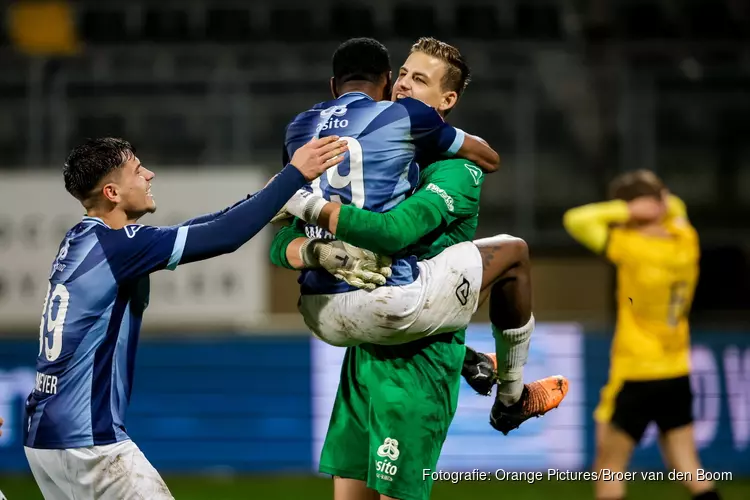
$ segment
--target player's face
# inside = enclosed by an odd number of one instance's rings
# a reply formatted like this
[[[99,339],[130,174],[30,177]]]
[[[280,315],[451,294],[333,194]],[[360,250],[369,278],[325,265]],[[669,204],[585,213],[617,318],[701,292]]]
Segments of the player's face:
[[[139,217],[147,213],[153,213],[156,209],[156,204],[151,191],[151,182],[155,174],[142,165],[139,159],[134,155],[130,155],[120,169],[120,175],[117,181],[120,199],[119,204],[125,211],[135,217]]]
[[[456,103],[457,95],[455,91],[443,91],[442,80],[446,72],[446,65],[442,60],[421,52],[414,52],[409,56],[400,69],[398,77],[393,88],[393,100],[406,97],[417,99],[434,108],[441,113],[451,108]]]

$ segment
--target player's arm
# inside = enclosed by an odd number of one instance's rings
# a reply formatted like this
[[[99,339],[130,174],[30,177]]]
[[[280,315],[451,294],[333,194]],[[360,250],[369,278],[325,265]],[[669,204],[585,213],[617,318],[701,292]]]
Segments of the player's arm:
[[[273,263],[281,267],[298,270],[316,268],[323,268],[336,277],[355,287],[371,290],[378,286],[386,284],[387,277],[391,276],[390,259],[378,258],[374,255],[368,257],[363,256],[359,248],[354,252],[340,241],[324,239],[308,239],[300,228],[301,221],[295,219],[293,224],[282,229],[277,233],[271,246],[270,256]]]
[[[233,209],[241,204],[246,202],[252,198],[256,194],[249,194],[243,199],[239,201],[231,206],[224,209],[220,211],[209,214],[205,214],[189,220],[182,223],[180,226],[189,226],[209,222],[227,213],[228,211]]]
[[[178,265],[203,260],[235,251],[263,228],[296,190],[308,182],[298,169],[289,164],[273,181],[251,198],[238,204],[212,220],[196,224],[167,227],[156,227],[132,225],[118,231],[113,231],[100,241],[117,280],[122,281],[163,269],[175,269]]]
[[[667,217],[674,219],[688,219],[686,205],[683,200],[676,196],[669,193],[667,200]]]
[[[613,200],[604,202],[590,204],[570,209],[563,215],[563,225],[568,233],[577,241],[594,252],[600,254],[604,252],[608,239],[611,225],[627,222],[631,216],[627,202],[620,200]]]
[[[271,261],[274,265],[288,269],[301,269],[305,267],[300,255],[300,250],[302,246],[307,240],[306,234],[299,226],[298,219],[295,218],[291,225],[281,228],[274,237],[269,252]]]
[[[411,124],[411,133],[415,146],[421,150],[430,153],[442,154],[448,156],[457,156],[473,162],[487,172],[494,172],[498,170],[500,165],[499,155],[483,140],[475,136],[470,135],[446,123],[435,109],[415,99],[405,98],[398,101],[406,110],[409,116]]]
[[[341,240],[361,248],[367,249],[379,254],[391,255],[417,242],[426,235],[461,218],[472,216],[478,212],[480,192],[484,177],[479,169],[461,160],[446,160],[431,165],[425,170],[420,187],[415,193],[388,212],[380,213],[371,212],[348,205],[328,203],[323,207],[316,224],[328,230]]]
[[[106,257],[114,275],[118,281],[126,280],[162,269],[174,269],[178,264],[198,261],[235,251],[263,228],[296,191],[329,168],[341,162],[347,144],[334,136],[310,142],[297,151],[289,164],[262,189],[252,197],[210,221],[192,225],[182,225],[171,227],[148,227],[130,224],[121,230],[109,232],[100,240]]]

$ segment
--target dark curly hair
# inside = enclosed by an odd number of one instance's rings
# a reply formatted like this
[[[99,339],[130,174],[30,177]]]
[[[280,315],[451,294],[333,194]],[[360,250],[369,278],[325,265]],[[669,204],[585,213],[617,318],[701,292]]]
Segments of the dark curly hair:
[[[366,81],[378,84],[383,75],[391,71],[390,57],[387,48],[381,43],[371,38],[352,38],[342,43],[334,53],[332,62],[334,79],[337,87],[349,81]]]

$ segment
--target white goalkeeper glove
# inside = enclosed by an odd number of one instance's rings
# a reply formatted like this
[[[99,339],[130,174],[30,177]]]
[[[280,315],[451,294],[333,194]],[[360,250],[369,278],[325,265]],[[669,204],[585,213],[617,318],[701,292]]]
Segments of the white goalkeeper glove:
[[[386,279],[392,275],[391,265],[392,261],[389,257],[377,255],[370,251],[362,249],[338,240],[315,239],[306,241],[300,249],[300,257],[306,267],[322,267],[337,278],[360,289],[371,290],[386,283]]]
[[[281,220],[295,216],[311,224],[316,224],[321,211],[328,201],[321,197],[303,189],[299,189],[271,221],[272,223]]]
[[[290,225],[294,216],[286,211],[286,207],[282,207],[282,209],[271,219],[270,224],[278,224],[282,226],[286,225]]]

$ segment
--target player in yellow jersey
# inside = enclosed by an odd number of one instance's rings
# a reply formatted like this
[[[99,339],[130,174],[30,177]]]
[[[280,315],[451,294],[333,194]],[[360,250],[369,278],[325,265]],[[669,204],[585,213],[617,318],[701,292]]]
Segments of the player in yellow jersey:
[[[612,346],[609,380],[601,392],[600,402],[594,415],[597,425],[594,470],[626,471],[632,454],[650,422],[655,422],[660,432],[660,447],[668,468],[691,473],[692,480],[684,482],[695,499],[708,500],[720,498],[710,481],[697,482],[696,471],[701,467],[694,439],[690,379],[690,347],[688,315],[698,278],[700,253],[698,235],[688,220],[684,202],[669,193],[663,183],[652,171],[640,170],[621,175],[612,182],[611,193],[613,200],[574,208],[565,213],[563,222],[568,233],[587,248],[605,257],[617,267],[617,326]],[[625,483],[616,481],[597,481],[595,497],[599,500],[612,500],[625,498]]]

